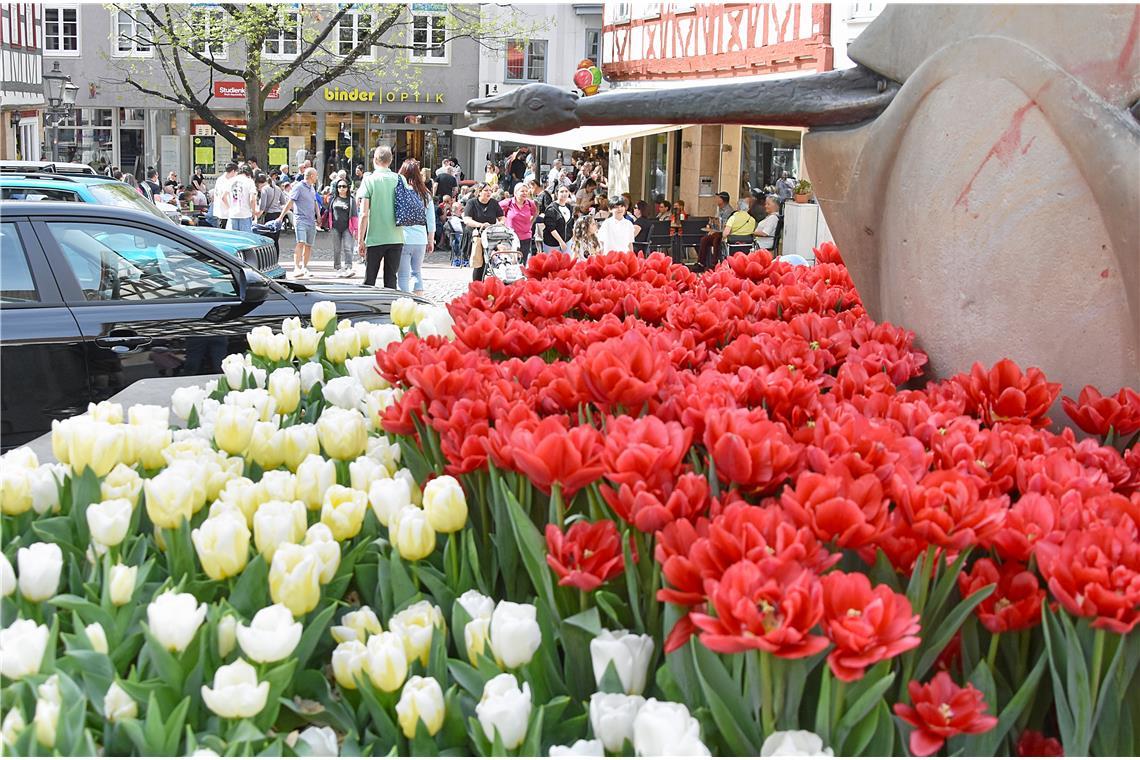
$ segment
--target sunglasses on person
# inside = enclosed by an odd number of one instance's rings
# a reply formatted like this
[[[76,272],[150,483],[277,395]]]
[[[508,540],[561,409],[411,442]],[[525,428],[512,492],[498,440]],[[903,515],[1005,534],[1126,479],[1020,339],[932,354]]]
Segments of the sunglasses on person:
[[[350,185],[344,184],[338,184],[336,189],[348,189]]]

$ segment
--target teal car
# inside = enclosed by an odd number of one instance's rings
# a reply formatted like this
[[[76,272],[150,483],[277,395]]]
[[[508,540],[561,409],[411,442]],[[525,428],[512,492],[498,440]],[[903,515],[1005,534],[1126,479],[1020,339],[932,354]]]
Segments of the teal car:
[[[177,222],[129,186],[111,178],[98,175],[19,173],[6,171],[0,175],[0,201],[49,201],[86,203],[138,210],[173,224]],[[286,273],[278,261],[277,248],[271,239],[253,233],[199,226],[184,226],[182,229],[256,269],[269,278],[284,278]]]

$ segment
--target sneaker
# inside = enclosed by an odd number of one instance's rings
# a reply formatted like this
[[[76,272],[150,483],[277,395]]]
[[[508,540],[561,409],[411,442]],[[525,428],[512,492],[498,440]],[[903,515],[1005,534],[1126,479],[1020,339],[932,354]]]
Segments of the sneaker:
[[[342,277],[348,279],[346,278],[351,278],[355,277],[355,272],[353,268],[347,268],[343,270]]]
[[[300,279],[302,276],[302,268],[294,267],[290,276],[294,279]]]

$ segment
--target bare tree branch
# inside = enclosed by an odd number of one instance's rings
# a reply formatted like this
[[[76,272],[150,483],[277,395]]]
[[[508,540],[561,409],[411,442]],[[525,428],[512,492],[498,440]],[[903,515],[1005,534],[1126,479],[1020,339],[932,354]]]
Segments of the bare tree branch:
[[[352,4],[342,5],[321,31],[318,36],[308,43],[298,56],[265,83],[264,88],[267,94],[275,86],[283,81],[314,55],[323,42],[331,33],[333,29],[339,28],[340,20],[353,8]]]
[[[142,6],[143,11],[153,24],[165,30],[170,39],[172,48],[181,49],[193,58],[204,65],[221,73],[236,77],[244,77],[244,71],[224,65],[216,61],[212,56],[208,57],[202,55],[195,50],[195,44],[193,40],[184,41],[180,40],[175,28],[174,20],[170,11],[170,4],[163,4],[162,6],[166,12],[167,20],[165,25],[147,4]]]

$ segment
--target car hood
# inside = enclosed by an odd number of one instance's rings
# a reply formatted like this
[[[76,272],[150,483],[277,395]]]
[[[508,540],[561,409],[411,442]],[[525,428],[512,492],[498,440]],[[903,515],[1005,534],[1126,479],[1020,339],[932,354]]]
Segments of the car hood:
[[[241,249],[269,245],[273,245],[273,241],[269,238],[249,232],[198,226],[183,226],[183,230],[200,237],[213,245],[230,249]]]

